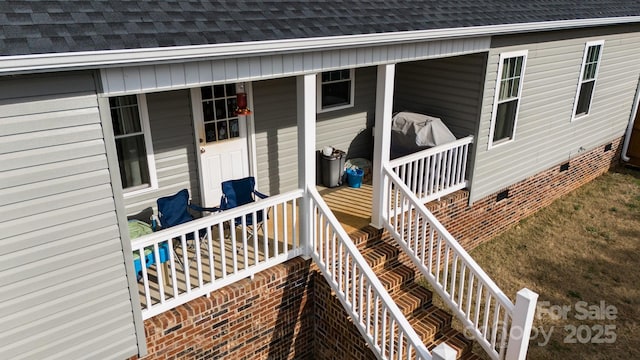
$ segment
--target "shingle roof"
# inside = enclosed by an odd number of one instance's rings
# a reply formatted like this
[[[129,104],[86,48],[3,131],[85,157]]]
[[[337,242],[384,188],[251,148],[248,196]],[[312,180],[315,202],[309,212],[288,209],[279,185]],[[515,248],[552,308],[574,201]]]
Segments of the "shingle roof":
[[[268,1],[158,0],[5,0],[0,2],[0,55],[16,55],[192,45],[377,33],[561,20],[640,16],[640,0],[512,0],[468,0],[454,1],[432,0],[376,0]]]

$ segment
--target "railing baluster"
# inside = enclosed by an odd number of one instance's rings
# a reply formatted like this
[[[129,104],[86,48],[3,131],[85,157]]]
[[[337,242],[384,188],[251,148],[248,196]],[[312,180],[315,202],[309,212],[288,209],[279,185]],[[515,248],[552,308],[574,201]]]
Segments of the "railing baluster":
[[[176,263],[177,259],[175,259],[175,254],[173,240],[174,239],[170,238],[166,241],[168,241],[168,247],[169,255],[171,270],[171,277],[173,293],[173,297],[174,299],[179,295],[178,292],[178,280],[176,270]]]
[[[461,311],[462,309],[463,303],[464,287],[466,272],[466,264],[463,262],[461,262],[460,276],[459,280],[458,301],[458,307]]]
[[[429,238],[429,249],[428,264],[427,268],[430,275],[433,275],[434,271],[433,270],[433,253],[434,249],[435,233],[435,229],[431,226],[430,225]]]
[[[202,264],[201,251],[200,253],[201,247],[201,240],[199,236],[199,230],[195,230],[193,235],[194,237],[194,241],[196,264],[196,272],[198,287],[201,288],[203,287]]]
[[[236,240],[236,233],[235,231],[231,231],[230,233],[230,237],[232,256],[233,273],[237,273],[238,271],[237,247]]]
[[[371,291],[372,291],[370,283],[367,283],[366,296],[366,332],[369,334],[374,335],[371,330],[371,320],[372,322],[371,315]]]
[[[476,288],[477,294],[476,292],[475,310],[475,314],[473,323],[475,327],[479,330],[480,330],[479,325],[479,319],[481,307],[482,307],[481,298],[483,290],[483,284],[479,282],[477,287]]]
[[[466,317],[466,318],[470,318],[471,314],[471,310],[473,294],[474,286],[474,275],[472,271],[470,271],[469,274],[468,288],[467,301],[467,305],[465,313]]]
[[[485,309],[484,313],[483,326],[482,328],[484,332],[484,339],[489,340],[490,329],[489,328],[489,321],[491,305],[491,297],[489,292],[487,290],[485,297]]]
[[[150,292],[149,280],[148,275],[146,263],[146,256],[145,251],[143,247],[138,250],[140,257],[141,266],[143,283],[146,303],[146,307],[149,308],[152,306]]]
[[[498,329],[499,324],[498,321],[501,309],[499,304],[495,304],[494,309],[493,319],[491,325],[491,344],[495,349],[497,339]]]
[[[273,241],[274,242],[273,249],[274,257],[280,256],[279,255],[279,246],[278,242],[279,242],[278,220],[278,206],[273,206],[272,210],[274,214],[273,223],[274,224],[273,233],[274,236]]]
[[[226,261],[226,247],[225,242],[224,225],[219,228],[219,240],[220,248],[221,270],[221,277],[222,279],[226,278],[227,274]],[[231,219],[229,222],[230,233],[231,232],[235,231],[235,220]],[[244,232],[244,226],[243,229]]]
[[[442,282],[443,289],[445,293],[448,293],[447,286],[448,282],[449,262],[449,256],[450,248],[445,242],[444,247],[444,272]]]
[[[300,246],[301,242],[299,238],[299,235],[297,231],[297,213],[298,215],[297,199],[294,198],[292,201],[292,223],[291,221],[292,227],[292,247],[295,248]]]
[[[153,245],[154,253],[154,259],[156,266],[157,279],[157,283],[159,291],[160,303],[164,304],[166,301],[164,290],[164,275],[162,269],[162,264],[160,260],[160,256],[158,242]]]
[[[243,268],[248,270],[249,264],[249,258],[248,239],[247,232],[243,230],[241,233],[243,248],[243,258],[244,264]],[[242,216],[241,221],[241,225],[242,229],[246,229],[246,216]]]
[[[450,285],[450,292],[451,300],[455,302],[456,279],[457,275],[457,268],[458,256],[454,251],[452,262],[452,273]]]
[[[356,278],[357,267],[355,261],[352,261],[351,276],[352,292],[351,296],[351,300],[352,306],[355,311],[356,315],[358,313],[357,308],[359,304],[358,300],[356,296],[357,283]]]
[[[287,253],[289,250],[289,240],[288,231],[287,231],[289,227],[287,222],[288,220],[288,203],[286,202],[282,205],[283,209],[283,253]],[[293,207],[291,212],[295,212],[295,207]]]
[[[445,189],[449,188],[452,184],[452,170],[454,167],[454,161],[453,157],[455,149],[455,148],[447,151],[447,156],[446,167],[445,165],[446,170],[444,182],[444,187]]]
[[[416,193],[418,197],[422,197],[423,195],[424,183],[426,168],[425,169],[425,164],[426,158],[422,158],[418,160],[418,165],[419,170],[418,172],[417,189]]]
[[[188,249],[186,241],[186,236],[187,235],[183,234],[181,236],[181,240],[183,260],[183,272],[185,277],[186,291],[188,294],[192,291],[191,287],[190,270],[190,263],[188,255]]]

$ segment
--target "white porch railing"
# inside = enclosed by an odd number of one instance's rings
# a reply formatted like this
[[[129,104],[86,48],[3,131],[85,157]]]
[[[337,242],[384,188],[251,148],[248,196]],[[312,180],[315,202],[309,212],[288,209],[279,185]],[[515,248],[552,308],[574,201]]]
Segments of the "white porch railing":
[[[132,240],[132,248],[134,253],[152,249],[153,265],[147,267],[146,256],[140,256],[141,267],[142,271],[139,288],[142,305],[142,318],[146,319],[249,276],[302,254],[298,225],[299,216],[298,203],[305,193],[299,190],[258,201],[252,204],[208,216],[142,237]],[[252,235],[250,230],[246,225],[246,216],[252,216],[254,224],[257,215],[261,210],[270,218],[264,222],[263,229]],[[236,229],[236,219],[242,222]],[[164,253],[167,261],[161,262]]]
[[[527,289],[520,290],[515,306],[511,301],[433,215],[426,208],[399,176],[389,167],[383,166],[386,188],[384,192],[386,208],[383,215],[385,228],[390,232],[435,290],[464,325],[468,334],[472,334],[475,340],[485,349],[492,359],[524,359],[526,355],[530,331],[532,325],[537,295]]]
[[[418,152],[390,161],[389,165],[394,171],[420,200],[425,203],[467,187],[466,172],[470,148],[473,141],[473,136],[469,136],[450,143]]]
[[[315,189],[310,189],[310,211],[312,218],[311,224],[313,236],[312,257],[340,301],[351,317],[355,325],[379,358],[386,359],[433,359],[419,337],[385,289],[324,201]]]

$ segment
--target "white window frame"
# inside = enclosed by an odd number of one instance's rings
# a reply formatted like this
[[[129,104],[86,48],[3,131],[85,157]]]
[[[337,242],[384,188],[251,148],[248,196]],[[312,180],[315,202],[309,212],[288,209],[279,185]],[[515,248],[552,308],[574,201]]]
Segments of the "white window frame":
[[[572,113],[571,121],[572,121],[586,117],[591,113],[591,108],[593,103],[601,61],[602,55],[604,48],[604,40],[594,41],[586,42],[583,54],[582,63],[580,70],[578,84],[576,91]],[[593,81],[593,88],[590,99],[588,108],[586,113],[576,114],[577,108],[578,106],[580,93],[583,85],[585,83],[584,78],[584,72],[588,55],[589,49],[594,46],[600,46],[600,50],[598,56],[596,64],[596,68],[593,80],[587,80],[589,81]]]
[[[125,188],[123,183],[123,195],[125,198],[134,196],[148,192],[153,191],[158,189],[158,182],[152,140],[147,103],[145,94],[138,94],[136,95],[141,127],[144,138],[149,176],[150,182],[149,186],[143,187],[138,186],[130,188]],[[117,136],[114,133],[114,142]]]
[[[521,101],[525,73],[528,54],[528,50],[501,53],[499,59],[494,96],[492,115],[490,126],[488,149],[491,149],[515,141],[517,124],[519,115],[519,109]],[[509,139],[501,140],[494,144],[494,137],[497,114],[498,106],[501,103],[515,100],[512,98],[501,101],[499,99],[501,87],[503,66],[505,59],[516,58],[521,57],[523,58],[519,81],[518,92],[516,97],[517,101],[512,133]]]
[[[317,76],[317,113],[323,113],[338,110],[354,107],[355,81],[355,69],[350,69],[350,79],[351,83],[350,90],[350,100],[349,104],[327,107],[322,109],[322,85],[326,83],[322,83],[322,73],[334,71],[341,71],[345,69],[339,69],[327,71],[320,72]],[[341,82],[346,80],[340,80],[338,81],[332,81],[335,82]]]

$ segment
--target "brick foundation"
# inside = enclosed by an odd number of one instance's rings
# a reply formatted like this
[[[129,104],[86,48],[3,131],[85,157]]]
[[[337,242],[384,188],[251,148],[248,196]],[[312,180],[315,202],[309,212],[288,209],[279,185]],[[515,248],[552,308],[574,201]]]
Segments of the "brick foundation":
[[[438,201],[431,202],[425,205],[466,250],[470,250],[482,243],[494,237],[512,225],[550,204],[559,197],[568,193],[591,181],[600,175],[608,171],[613,165],[617,164],[620,157],[622,139],[616,139],[610,143],[612,149],[606,150],[608,143],[580,155],[570,160],[568,169],[562,172],[560,164],[475,202],[469,207],[469,193],[465,191],[460,191],[445,197]],[[508,189],[508,198],[498,201],[498,194]]]
[[[211,297],[200,297],[174,309],[148,319],[144,323],[148,352],[143,360],[160,359],[172,360],[185,359],[228,359],[239,360],[252,359],[375,359],[364,341],[315,265],[299,257],[256,274],[253,280],[245,279],[211,293]],[[134,356],[131,360],[140,359]]]
[[[314,342],[313,275],[310,270],[311,261],[297,258],[256,274],[253,280],[245,279],[211,293],[211,297],[200,297],[174,309],[153,317],[144,322],[148,353],[143,359],[232,359],[236,360],[255,359],[312,359]]]

